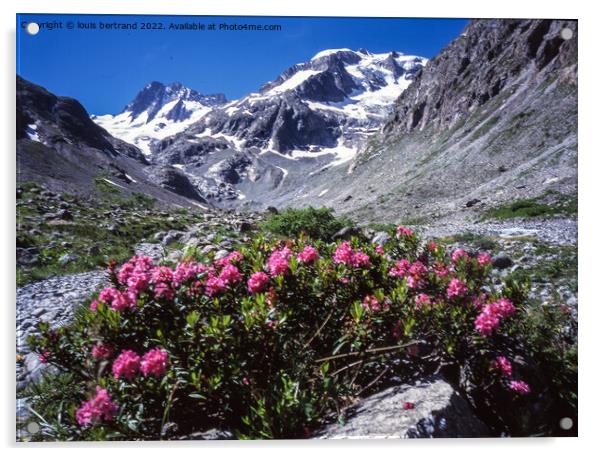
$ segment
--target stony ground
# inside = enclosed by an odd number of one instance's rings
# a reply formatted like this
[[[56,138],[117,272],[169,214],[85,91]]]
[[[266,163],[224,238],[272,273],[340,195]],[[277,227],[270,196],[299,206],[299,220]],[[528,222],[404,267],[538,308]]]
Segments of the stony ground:
[[[520,281],[529,280],[532,300],[539,305],[562,305],[577,318],[577,221],[573,218],[555,218],[551,219],[515,219],[499,221],[484,221],[468,225],[459,223],[433,224],[413,227],[426,239],[436,238],[450,249],[463,248],[469,251],[488,251],[493,255],[494,269],[494,287],[501,286],[504,279],[510,276]],[[30,281],[17,288],[17,354],[22,356],[16,367],[17,392],[41,376],[45,368],[36,355],[28,352],[26,341],[27,335],[35,333],[38,322],[47,322],[53,326],[65,325],[72,318],[74,309],[87,301],[94,292],[107,283],[108,277],[103,267],[94,267],[83,261],[78,266],[92,270],[61,275],[49,268],[43,269],[42,279]],[[204,253],[213,252],[219,257],[247,241],[263,218],[263,214],[206,211],[184,220],[179,220],[166,212],[147,210],[146,217],[174,218],[165,224],[166,230],[144,231],[128,254],[148,255],[161,262],[174,263],[193,250]],[[55,219],[28,210],[22,220],[30,224],[28,233],[30,242],[42,242],[41,246],[27,247],[42,251],[47,250],[58,232],[65,237],[69,232],[55,230],[55,225],[47,223]],[[75,217],[67,222],[85,224],[94,220],[87,208],[72,200],[67,209],[72,210]],[[42,190],[40,210],[47,210],[56,202],[65,201],[61,196],[51,194],[44,196]],[[424,411],[432,420],[438,416],[436,410],[407,412],[414,430]],[[28,270],[32,280],[37,264],[47,259],[36,260],[29,257],[17,266]],[[363,233],[376,242],[381,242],[385,233],[373,227],[363,229]],[[17,414],[19,420],[27,420],[26,398],[19,398]],[[72,255],[87,255],[75,238],[63,241],[74,247]],[[110,209],[117,222],[126,217],[126,208],[116,207]],[[345,429],[331,428],[332,437],[346,436]],[[363,414],[357,423],[366,421]],[[149,228],[158,227],[154,220]],[[175,223],[179,229],[168,229]],[[392,396],[396,402],[400,393]]]

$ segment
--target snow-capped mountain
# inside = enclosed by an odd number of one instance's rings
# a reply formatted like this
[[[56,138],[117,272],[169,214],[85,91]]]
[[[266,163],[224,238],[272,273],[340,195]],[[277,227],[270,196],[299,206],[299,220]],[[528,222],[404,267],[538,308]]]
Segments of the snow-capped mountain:
[[[393,104],[427,62],[426,58],[405,55],[399,52],[373,54],[365,50],[334,49],[320,52],[307,62],[293,65],[274,80],[262,86],[259,91],[238,100],[212,108],[182,132],[151,144],[152,159],[155,163],[175,166],[196,178],[203,194],[219,202],[245,199],[262,200],[260,193],[267,192],[273,197],[275,191],[285,191],[289,185],[296,185],[296,176],[301,179],[329,168],[339,166],[351,160],[370,134],[379,129],[389,114]]]
[[[192,89],[188,88],[177,82],[167,85],[157,82],[151,82],[143,88],[131,102],[118,115],[110,115],[92,116],[92,120],[115,136],[138,147],[148,156],[151,152],[151,145],[155,141],[178,133],[200,119],[214,107],[226,103],[224,94],[203,95]]]

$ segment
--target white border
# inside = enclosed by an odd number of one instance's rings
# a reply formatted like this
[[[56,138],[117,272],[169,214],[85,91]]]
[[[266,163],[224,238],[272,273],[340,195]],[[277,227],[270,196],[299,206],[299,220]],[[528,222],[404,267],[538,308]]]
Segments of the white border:
[[[579,243],[579,302],[580,306],[579,337],[580,347],[579,368],[579,435],[579,439],[450,440],[400,442],[366,441],[211,443],[176,446],[177,450],[211,453],[247,452],[304,454],[317,451],[332,453],[337,451],[364,453],[371,451],[392,453],[449,454],[480,454],[495,455],[524,450],[552,454],[564,454],[596,447],[600,420],[600,346],[601,302],[595,276],[600,273],[600,194],[600,157],[602,153],[599,122],[602,105],[600,97],[601,58],[599,54],[601,23],[593,2],[562,1],[528,2],[524,0],[506,0],[502,2],[478,2],[467,0],[396,1],[392,0],[221,0],[217,1],[151,0],[98,0],[8,1],[1,2],[4,44],[2,48],[2,118],[0,136],[4,141],[1,156],[3,173],[1,207],[4,216],[3,270],[4,300],[0,301],[4,314],[5,329],[2,339],[5,343],[2,384],[4,394],[2,435],[4,444],[14,450],[14,306],[14,184],[15,178],[14,147],[15,13],[77,13],[247,15],[425,17],[521,17],[572,18],[579,19]],[[70,447],[79,452],[105,453],[113,445],[54,444],[46,445],[15,446],[24,451],[62,452]],[[125,443],[117,446],[123,449],[144,447],[145,452],[165,452],[175,447],[160,443],[151,444]]]

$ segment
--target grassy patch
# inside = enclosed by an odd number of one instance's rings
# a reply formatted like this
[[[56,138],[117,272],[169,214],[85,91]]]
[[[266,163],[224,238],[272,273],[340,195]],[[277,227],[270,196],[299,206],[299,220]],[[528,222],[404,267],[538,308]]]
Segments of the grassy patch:
[[[126,199],[113,192],[96,199],[81,198],[70,195],[46,195],[42,188],[34,183],[19,183],[22,193],[17,203],[17,247],[33,251],[37,259],[29,264],[20,261],[17,266],[17,285],[21,286],[32,281],[43,279],[53,275],[63,275],[91,270],[105,265],[109,260],[124,261],[133,254],[136,244],[158,232],[172,229],[180,230],[203,220],[201,214],[194,211],[162,211],[154,209],[155,199],[136,192]],[[63,206],[72,216],[67,219],[45,219],[46,214],[57,212]],[[71,261],[65,261],[65,254],[72,255]]]
[[[575,215],[577,212],[577,196],[563,195],[554,202],[546,203],[541,201],[541,199],[520,199],[508,204],[504,204],[487,210],[483,213],[482,219],[501,219],[544,217],[557,216],[562,215],[566,216]]]
[[[267,220],[262,224],[262,228],[269,232],[283,236],[297,236],[303,233],[315,239],[329,240],[334,234],[343,228],[351,225],[351,221],[346,218],[336,217],[333,210],[329,208],[317,208],[310,207],[301,209],[287,208],[280,213],[269,216]]]

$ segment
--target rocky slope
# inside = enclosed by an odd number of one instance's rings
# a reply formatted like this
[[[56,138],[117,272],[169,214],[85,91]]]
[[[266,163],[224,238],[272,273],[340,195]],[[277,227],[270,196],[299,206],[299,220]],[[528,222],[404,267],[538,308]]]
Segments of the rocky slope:
[[[190,207],[206,202],[197,191],[191,191],[185,176],[179,173],[151,179],[147,174],[150,169],[148,161],[138,148],[112,136],[105,130],[90,120],[89,115],[79,102],[71,98],[56,96],[43,88],[17,76],[17,181],[44,183],[52,190],[77,194],[96,194],[100,184],[126,196],[137,192],[149,195],[166,204]]]
[[[474,220],[486,209],[507,201],[553,194],[577,194],[577,22],[562,20],[473,20],[464,32],[427,65],[395,103],[394,111],[379,133],[370,139],[368,145],[347,169],[332,170],[312,178],[306,187],[299,190],[304,199],[291,200],[297,205],[311,204],[332,206],[359,219],[393,221],[418,218],[430,221],[434,219]]]

